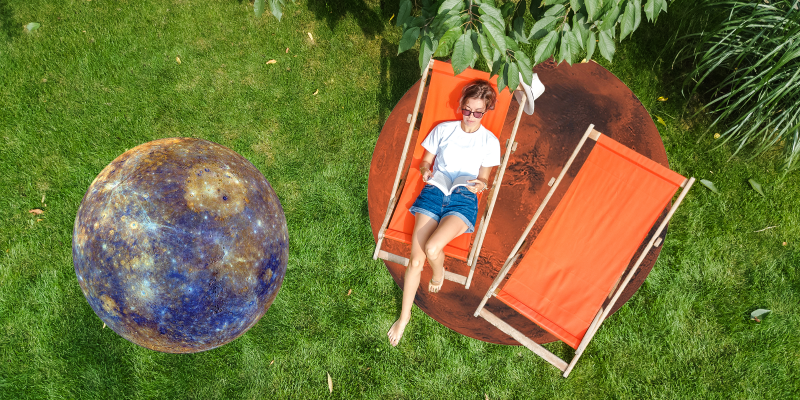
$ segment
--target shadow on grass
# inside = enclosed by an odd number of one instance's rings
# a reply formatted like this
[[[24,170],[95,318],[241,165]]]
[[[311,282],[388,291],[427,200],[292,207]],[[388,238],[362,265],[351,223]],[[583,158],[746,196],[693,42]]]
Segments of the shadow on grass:
[[[371,39],[377,34],[383,33],[384,26],[380,16],[368,5],[362,0],[309,0],[308,5],[308,9],[313,12],[318,20],[325,20],[332,31],[339,21],[345,18],[349,14],[355,19],[364,34]]]
[[[13,11],[9,5],[7,0],[0,0],[0,31],[4,35],[6,39],[12,39],[19,36],[22,28],[17,26],[18,25],[15,21],[13,17]]]

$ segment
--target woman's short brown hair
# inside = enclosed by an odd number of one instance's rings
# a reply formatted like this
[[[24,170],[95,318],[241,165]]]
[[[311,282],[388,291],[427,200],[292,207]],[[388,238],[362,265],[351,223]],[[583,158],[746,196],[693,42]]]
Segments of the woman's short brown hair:
[[[471,82],[462,89],[462,94],[459,103],[460,108],[464,107],[468,99],[479,99],[485,101],[486,110],[493,110],[495,105],[497,94],[494,89],[488,81],[482,79],[478,79]]]

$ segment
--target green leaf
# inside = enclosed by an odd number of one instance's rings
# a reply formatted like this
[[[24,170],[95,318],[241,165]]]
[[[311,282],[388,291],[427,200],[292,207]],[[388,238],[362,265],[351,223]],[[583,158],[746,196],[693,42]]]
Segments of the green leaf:
[[[557,4],[561,4],[566,3],[567,0],[543,0],[542,2],[545,6],[550,5]]]
[[[573,35],[568,31],[562,31],[560,43],[559,55],[558,60],[559,63],[565,60],[570,65],[572,65],[572,50],[570,45],[570,41],[569,37]]]
[[[633,30],[635,31],[639,26],[641,22],[641,15],[642,9],[641,0],[632,0],[632,1],[634,5],[635,12],[634,17],[634,23]]]
[[[482,36],[476,31],[471,29],[471,40],[473,48],[473,60],[469,67],[474,67],[474,64],[482,53],[481,48],[479,44],[479,35]]]
[[[506,3],[500,8],[501,12],[503,18],[507,18],[511,16],[514,12],[514,9],[515,3],[509,1],[509,2]]]
[[[519,85],[519,70],[517,64],[513,62],[508,63],[507,82],[507,86],[510,92],[515,91]]]
[[[498,76],[497,83],[498,93],[503,91],[502,90],[506,87],[507,87],[507,80],[508,64],[504,62],[502,62],[501,71],[499,71]]]
[[[527,8],[526,0],[520,0],[517,4],[517,6],[515,14],[515,18],[524,18],[525,12]],[[535,1],[537,0],[533,0],[531,1]]]
[[[36,30],[40,27],[40,23],[35,22],[31,22],[27,24],[26,24],[25,28],[28,32],[32,32]]]
[[[528,37],[534,39],[539,39],[543,37],[553,30],[557,23],[559,17],[549,16],[545,16],[534,24],[530,32]]]
[[[530,86],[532,83],[532,76],[533,74],[531,61],[524,52],[520,51],[515,53],[515,57],[518,68],[521,73],[523,77],[523,81]]]
[[[281,0],[269,0],[270,12],[280,21],[282,17],[282,12],[281,8],[282,4]]]
[[[662,6],[662,1],[660,0],[652,0],[654,5],[653,6],[653,15],[654,19],[653,21],[654,23],[657,19],[659,14],[660,14]]]
[[[594,31],[589,31],[587,40],[586,41],[586,49],[587,53],[586,58],[587,61],[591,60],[596,47],[597,42],[596,35]]]
[[[754,190],[756,190],[761,196],[765,196],[765,195],[760,184],[756,181],[753,179],[749,179],[748,181]]]
[[[570,4],[573,11],[577,12],[584,8],[584,0],[570,0]]]
[[[615,5],[614,7],[604,14],[602,18],[603,22],[599,29],[602,31],[613,29],[619,16],[621,10],[619,6]]]
[[[650,21],[654,21],[654,16],[658,14],[655,12],[655,8],[657,3],[660,4],[660,0],[648,0],[644,7],[645,14],[649,22]]]
[[[607,30],[600,32],[599,43],[599,49],[601,54],[605,58],[610,62],[612,62],[613,57],[615,50],[615,44],[610,32]]]
[[[412,5],[410,0],[403,0],[400,6],[396,21],[396,26],[400,27],[404,25],[410,17],[411,13]]]
[[[563,17],[563,13],[567,10],[565,6],[561,4],[556,4],[558,5],[554,5],[545,11],[545,15],[548,16],[556,16]]]
[[[516,52],[520,51],[518,44],[511,38],[507,36],[504,36],[504,40],[506,44],[507,49]]]
[[[771,312],[771,310],[765,309],[758,309],[750,313],[751,319],[752,320],[756,320],[760,323],[759,318],[762,318]]]
[[[585,49],[584,43],[586,42],[587,37],[590,27],[585,23],[586,19],[585,15],[578,13],[579,14],[574,14],[572,19],[573,25],[573,32],[580,41],[580,48]]]
[[[480,51],[487,63],[487,65],[491,65],[493,58],[493,53],[492,48],[490,43],[484,34],[480,33],[478,36],[478,43]]]
[[[497,21],[503,23],[504,19],[500,10],[485,3],[480,5],[480,10],[483,15],[488,15],[496,19]],[[480,19],[483,20],[483,18]]]
[[[437,47],[438,43],[431,40],[430,36],[425,35],[421,38],[420,42],[419,61],[421,70],[425,68],[428,64]]]
[[[438,14],[449,11],[450,10],[456,8],[460,11],[463,9],[464,4],[463,0],[445,0],[439,8],[438,10]]]
[[[264,9],[264,0],[255,0],[254,3],[254,13],[256,17],[260,17],[263,13]]]
[[[620,40],[621,42],[624,38],[632,33],[634,29],[635,19],[635,7],[632,1],[628,1],[626,5],[624,14],[620,20]]]
[[[502,55],[499,50],[493,48],[493,52],[492,65],[491,69],[490,78],[501,73],[503,68],[504,62]]]
[[[413,47],[417,39],[420,35],[420,27],[411,27],[413,28],[406,29],[399,44],[398,53],[399,54]]]
[[[474,50],[470,30],[464,33],[456,40],[451,61],[453,66],[454,74],[457,75],[464,71],[472,61],[474,56]]]
[[[710,181],[705,179],[701,179],[703,180],[700,180],[700,183],[705,186],[713,192],[717,194],[719,194],[719,191],[713,183],[713,182]]]
[[[570,48],[573,53],[578,53],[579,49],[584,50],[584,43],[581,39],[580,35],[577,30],[574,30],[569,33],[568,37]]]
[[[413,27],[417,27],[422,28],[425,24],[425,19],[421,17],[413,17],[407,21],[405,25],[406,28]]]
[[[462,33],[461,28],[457,26],[447,31],[439,40],[439,44],[433,57],[445,57],[451,54],[454,45],[456,41]]]
[[[504,29],[502,26],[498,26],[492,17],[484,18],[488,16],[484,15],[480,17],[482,19],[486,18],[483,22],[483,28],[486,35],[491,44],[503,53],[506,51],[506,47]]]
[[[524,32],[524,17],[516,17],[513,22],[513,28],[512,30],[515,40],[521,43],[529,44],[527,36]]]
[[[558,37],[557,32],[551,31],[539,42],[536,48],[534,55],[534,62],[538,64],[550,57],[554,54],[555,49],[558,42]]]
[[[542,5],[541,0],[531,0],[530,9],[531,16],[535,19],[538,19],[543,16],[544,12],[544,9]]]
[[[584,0],[584,4],[588,14],[589,18],[587,22],[594,21],[597,17],[600,10],[602,6],[602,0]]]

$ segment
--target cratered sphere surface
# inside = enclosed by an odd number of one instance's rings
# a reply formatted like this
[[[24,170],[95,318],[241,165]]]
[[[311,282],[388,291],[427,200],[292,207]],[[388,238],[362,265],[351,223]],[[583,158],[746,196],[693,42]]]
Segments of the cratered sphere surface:
[[[278,198],[265,177],[246,159],[226,147],[204,140],[188,138],[172,138],[148,142],[125,152],[108,165],[91,184],[78,210],[73,233],[73,255],[75,271],[82,291],[96,314],[114,331],[131,342],[153,350],[172,353],[192,353],[211,349],[232,341],[257,323],[275,299],[284,277],[288,256],[288,240],[286,220]]]

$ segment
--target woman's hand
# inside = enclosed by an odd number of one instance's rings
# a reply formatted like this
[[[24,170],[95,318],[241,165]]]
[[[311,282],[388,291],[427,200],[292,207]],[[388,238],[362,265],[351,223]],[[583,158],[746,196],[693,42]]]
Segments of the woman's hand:
[[[472,184],[469,186],[467,186],[467,189],[473,193],[477,194],[485,190],[488,186],[488,184],[484,181],[480,179],[473,179],[466,182]]]
[[[431,178],[433,174],[430,169],[426,169],[422,170],[421,168],[422,178],[423,182],[427,183],[430,178]]]

